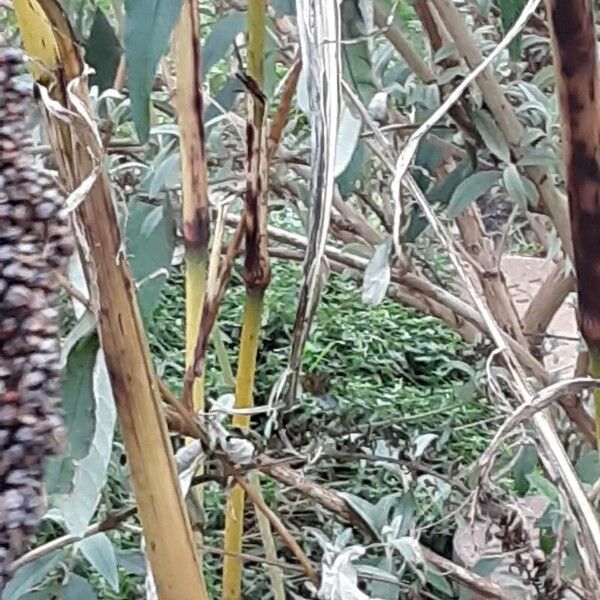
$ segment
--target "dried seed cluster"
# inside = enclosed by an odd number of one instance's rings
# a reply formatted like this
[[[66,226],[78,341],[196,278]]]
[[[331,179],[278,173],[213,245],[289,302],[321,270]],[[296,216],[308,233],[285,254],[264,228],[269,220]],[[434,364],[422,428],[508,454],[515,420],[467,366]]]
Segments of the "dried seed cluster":
[[[44,507],[42,480],[44,457],[60,449],[63,439],[61,414],[57,404],[59,385],[59,347],[56,273],[64,267],[72,248],[67,215],[62,207],[64,201],[50,178],[35,166],[29,150],[30,145],[25,122],[25,109],[31,95],[17,83],[23,68],[22,54],[14,50],[0,48],[0,590],[6,582],[11,563],[24,550],[26,539],[37,530]]]

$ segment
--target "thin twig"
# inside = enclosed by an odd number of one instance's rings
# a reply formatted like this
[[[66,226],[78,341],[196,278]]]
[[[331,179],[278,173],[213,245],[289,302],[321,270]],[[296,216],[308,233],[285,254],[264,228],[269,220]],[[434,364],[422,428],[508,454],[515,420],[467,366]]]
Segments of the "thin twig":
[[[247,495],[255,505],[267,518],[273,527],[279,534],[286,544],[298,559],[308,577],[315,585],[319,586],[319,576],[306,555],[295,539],[276,514],[268,507],[262,498],[257,495],[251,485],[247,482],[245,478],[235,471],[231,473],[239,485],[243,488]]]

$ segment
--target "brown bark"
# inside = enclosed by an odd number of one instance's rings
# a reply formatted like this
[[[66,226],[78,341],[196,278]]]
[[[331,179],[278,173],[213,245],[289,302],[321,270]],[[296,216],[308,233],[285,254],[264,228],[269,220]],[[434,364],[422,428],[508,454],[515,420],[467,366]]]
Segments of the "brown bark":
[[[508,291],[504,277],[498,266],[493,249],[492,241],[485,234],[479,212],[476,208],[471,208],[457,218],[457,224],[463,239],[464,246],[469,253],[481,267],[482,272],[477,274],[488,305],[501,328],[525,348],[527,345],[519,318],[511,296]]]
[[[547,0],[555,59],[557,88],[560,102],[564,156],[578,287],[581,333],[591,349],[600,349],[600,110],[597,44],[592,0],[573,0],[566,2],[559,0]]]

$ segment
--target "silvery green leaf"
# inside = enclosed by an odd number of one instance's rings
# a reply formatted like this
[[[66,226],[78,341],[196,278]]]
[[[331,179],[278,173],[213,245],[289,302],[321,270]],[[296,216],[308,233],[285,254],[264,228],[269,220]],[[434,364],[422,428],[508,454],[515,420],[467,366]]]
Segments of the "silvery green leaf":
[[[453,56],[456,50],[456,47],[454,43],[449,43],[442,46],[435,52],[434,57],[434,63],[438,64],[447,59]]]
[[[390,283],[391,275],[391,269],[389,263],[389,257],[391,249],[391,239],[387,238],[384,242],[375,247],[372,257],[365,270],[363,285],[362,298],[363,303],[369,306],[376,306],[382,302],[386,295]]]
[[[73,489],[68,496],[57,503],[58,508],[70,533],[80,536],[88,525],[96,510],[106,479],[107,470],[109,465],[116,419],[116,411],[109,377],[103,352],[99,350],[96,357],[93,375],[93,395],[96,408],[96,419],[95,430],[88,453],[78,464],[73,481]]]
[[[546,133],[541,129],[536,127],[532,127],[525,130],[521,141],[522,146],[526,147],[532,145],[542,139],[546,137]]]
[[[351,563],[364,554],[366,550],[360,546],[352,546],[345,549],[336,556],[332,563],[323,562],[322,571],[321,586],[318,593],[318,597],[323,600],[369,600],[369,597],[358,589],[358,574],[356,569]]]
[[[474,123],[486,146],[493,154],[505,162],[510,162],[510,151],[504,135],[490,114],[485,110],[481,110],[473,116]]]
[[[84,578],[71,572],[68,583],[61,592],[61,598],[64,600],[97,600],[97,596],[89,582]]]
[[[428,564],[425,573],[426,581],[434,588],[446,596],[453,597],[453,590],[447,578],[436,568]]]
[[[449,83],[456,78],[460,78],[464,77],[465,73],[465,69],[461,66],[457,66],[444,69],[438,78],[439,85],[445,85]]]
[[[89,298],[89,293],[83,267],[79,253],[75,252],[69,260],[68,269],[68,276],[70,284],[85,298]],[[72,297],[71,300],[76,318],[80,319],[87,310],[79,301]]]
[[[528,149],[518,161],[518,166],[539,166],[549,168],[555,167],[558,163],[557,157],[553,151],[549,148],[543,147]]]
[[[503,174],[504,187],[511,198],[521,210],[526,210],[528,206],[528,195],[518,169],[516,165],[510,164],[504,169]]]
[[[150,184],[149,195],[150,198],[156,198],[163,189],[170,189],[175,187],[180,183],[181,177],[181,161],[179,152],[173,152],[163,161],[156,167]]]
[[[501,175],[501,171],[491,170],[489,171],[482,171],[472,174],[460,183],[453,192],[448,205],[447,212],[448,217],[453,218],[457,217],[479,198],[485,194],[498,182]]]
[[[360,118],[355,117],[345,104],[343,104],[338,131],[337,144],[335,156],[335,165],[334,176],[337,177],[344,171],[350,162],[360,136],[362,121]]]
[[[340,492],[340,494],[352,508],[370,528],[372,533],[381,541],[381,530],[378,524],[379,514],[377,507],[366,500],[356,495],[344,492]]]
[[[425,451],[431,444],[434,441],[438,438],[437,434],[428,433],[419,436],[414,442],[414,452],[412,452],[412,457],[416,459],[422,456]]]
[[[80,459],[86,456],[89,451],[95,428],[95,405],[93,397],[93,369],[99,344],[96,334],[92,334],[80,340],[72,349],[67,359],[63,379],[62,404],[65,415],[65,427],[67,432],[69,456],[74,459]]]
[[[576,471],[583,482],[592,485],[596,483],[600,477],[600,452],[593,450],[585,453],[578,461],[576,465]]]
[[[404,537],[397,539],[392,542],[394,547],[402,556],[407,562],[413,565],[420,565],[424,564],[424,558],[419,543],[413,537]]]
[[[164,217],[164,205],[159,205],[150,210],[150,211],[144,219],[140,229],[140,233],[143,237],[147,237],[151,236],[160,223]]]
[[[94,568],[107,582],[115,592],[119,592],[119,585],[117,564],[114,546],[106,534],[99,533],[84,539],[78,543],[78,548],[84,556]]]
[[[64,551],[58,550],[39,558],[30,563],[26,564],[16,571],[12,579],[8,582],[1,595],[2,600],[17,600],[23,596],[29,591],[36,586],[64,559],[65,555]]]
[[[536,72],[533,78],[532,83],[538,87],[542,89],[546,88],[554,84],[555,76],[554,72],[555,70],[553,65],[547,65]]]

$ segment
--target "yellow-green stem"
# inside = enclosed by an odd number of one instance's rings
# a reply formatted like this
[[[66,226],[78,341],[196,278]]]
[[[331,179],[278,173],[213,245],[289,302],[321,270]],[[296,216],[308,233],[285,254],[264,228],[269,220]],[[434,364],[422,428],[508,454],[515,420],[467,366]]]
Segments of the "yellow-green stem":
[[[256,286],[256,277],[258,272],[262,283],[268,274],[268,258],[265,247],[261,247],[261,231],[265,218],[260,212],[264,207],[267,182],[265,158],[264,103],[250,94],[248,98],[248,122],[252,135],[249,139],[247,174],[246,217],[252,226],[246,233],[246,257],[244,273],[246,284],[246,293],[236,381],[236,408],[251,408],[253,404],[253,390],[264,293],[264,287]],[[245,491],[237,484],[231,491],[227,501],[224,546],[226,553],[223,569],[223,600],[240,600],[241,594],[242,562],[233,555],[240,553],[242,548]],[[247,17],[248,44],[247,49],[248,73],[260,88],[263,82],[263,62],[266,25],[266,0],[249,0]],[[233,425],[248,430],[250,423],[250,417],[236,415],[233,419]]]
[[[248,291],[245,298],[245,302],[236,381],[236,408],[251,408],[253,404],[253,390],[257,353],[261,324],[263,301],[264,296],[262,292],[255,293]],[[227,553],[240,554],[242,549],[242,545],[244,514],[245,492],[239,485],[235,485],[229,495],[227,503],[224,548]],[[242,561],[237,557],[229,554],[224,557],[223,574],[223,600],[239,600],[241,592]],[[246,415],[234,415],[233,420],[233,425],[247,431],[250,424],[250,417]]]
[[[207,275],[207,259],[199,253],[190,252],[186,255],[185,262],[186,317],[185,323],[186,345],[186,370],[194,360],[194,354],[204,301]],[[192,396],[192,402],[195,411],[204,411],[204,375],[194,381]]]
[[[248,5],[247,21],[248,35],[248,72],[260,86],[262,84],[263,70],[264,45],[266,26],[266,0],[249,0]]]
[[[589,367],[590,376],[596,379],[600,379],[600,349],[589,350],[590,362],[590,369]],[[596,388],[594,391],[595,416],[597,447],[600,449],[600,389]]]

